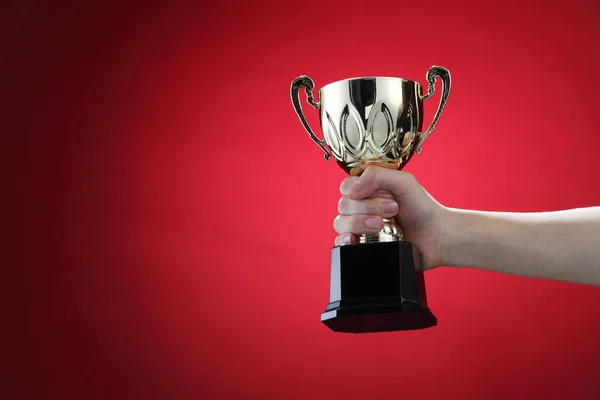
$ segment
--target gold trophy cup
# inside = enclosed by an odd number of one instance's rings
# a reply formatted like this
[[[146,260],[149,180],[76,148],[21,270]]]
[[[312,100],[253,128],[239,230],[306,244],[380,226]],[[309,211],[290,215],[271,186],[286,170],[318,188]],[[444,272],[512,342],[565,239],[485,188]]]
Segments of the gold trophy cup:
[[[291,83],[291,100],[299,119],[311,138],[323,151],[326,161],[333,156],[339,166],[351,175],[358,176],[369,166],[373,165],[400,170],[407,164],[415,152],[421,154],[421,146],[433,131],[444,109],[450,92],[451,80],[449,70],[439,66],[432,66],[427,73],[428,90],[425,95],[419,82],[394,77],[363,77],[340,80],[323,86],[318,93],[318,103],[313,98],[314,82],[307,76],[299,76]],[[422,269],[415,268],[412,244],[403,240],[401,229],[394,219],[386,219],[382,230],[377,235],[361,235],[359,244],[337,246],[332,249],[330,285],[330,300],[320,320],[331,329],[338,332],[359,333],[419,329],[435,326],[438,321],[428,308]],[[422,134],[423,104],[434,94],[437,77],[442,81],[441,98],[430,127]],[[316,136],[307,122],[300,103],[300,91],[305,88],[308,103],[319,111],[323,141]]]

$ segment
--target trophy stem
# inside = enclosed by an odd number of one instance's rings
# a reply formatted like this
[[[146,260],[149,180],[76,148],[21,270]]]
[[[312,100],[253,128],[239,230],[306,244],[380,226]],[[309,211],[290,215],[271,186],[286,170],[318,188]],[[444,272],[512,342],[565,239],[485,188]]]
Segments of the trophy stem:
[[[374,235],[361,235],[359,238],[359,244],[373,243],[398,242],[403,240],[403,235],[401,230],[395,219],[383,219],[384,227],[381,231]]]

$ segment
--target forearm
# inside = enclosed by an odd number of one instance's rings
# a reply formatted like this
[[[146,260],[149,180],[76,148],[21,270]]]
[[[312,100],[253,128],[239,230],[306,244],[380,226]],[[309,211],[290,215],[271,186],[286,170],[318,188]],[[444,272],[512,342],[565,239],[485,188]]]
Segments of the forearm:
[[[499,272],[545,279],[559,280],[600,286],[600,207],[594,207],[561,211],[537,213],[508,213],[473,211],[453,209],[448,210],[442,261],[443,265],[472,267]]]

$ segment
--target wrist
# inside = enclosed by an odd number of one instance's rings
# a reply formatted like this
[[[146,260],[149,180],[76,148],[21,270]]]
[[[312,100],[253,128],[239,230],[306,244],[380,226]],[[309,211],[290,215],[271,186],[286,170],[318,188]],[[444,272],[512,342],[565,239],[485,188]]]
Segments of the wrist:
[[[473,250],[479,247],[478,241],[486,240],[484,239],[489,236],[489,227],[485,218],[480,218],[481,216],[476,212],[453,208],[445,208],[442,229],[442,235],[440,257],[440,264],[444,266],[469,266],[469,256]]]
[[[442,218],[440,220],[440,243],[439,266],[451,266],[451,247],[453,247],[452,239],[452,233],[457,230],[453,226],[457,224],[455,212],[456,213],[455,209],[444,207],[441,213]]]

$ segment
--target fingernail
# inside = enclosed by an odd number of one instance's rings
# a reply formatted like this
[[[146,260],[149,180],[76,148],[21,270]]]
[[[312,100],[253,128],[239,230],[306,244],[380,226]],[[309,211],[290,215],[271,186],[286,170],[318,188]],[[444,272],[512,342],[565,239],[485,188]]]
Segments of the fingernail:
[[[394,201],[387,201],[382,203],[381,208],[384,213],[395,213],[398,209],[398,204]]]
[[[368,228],[372,229],[376,229],[381,227],[381,221],[379,218],[375,217],[370,217],[365,220],[365,226]]]
[[[346,244],[350,244],[351,242],[350,234],[345,234],[341,239],[341,244],[346,245]]]

